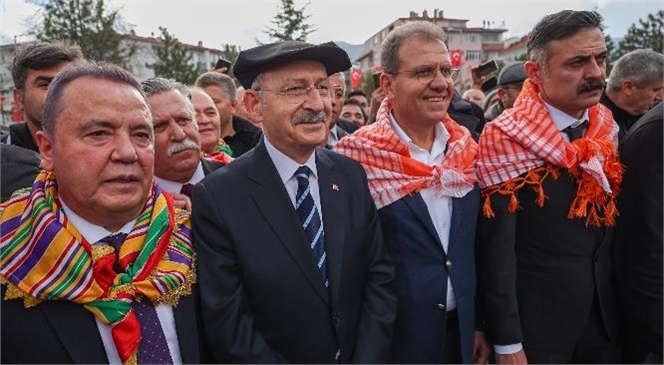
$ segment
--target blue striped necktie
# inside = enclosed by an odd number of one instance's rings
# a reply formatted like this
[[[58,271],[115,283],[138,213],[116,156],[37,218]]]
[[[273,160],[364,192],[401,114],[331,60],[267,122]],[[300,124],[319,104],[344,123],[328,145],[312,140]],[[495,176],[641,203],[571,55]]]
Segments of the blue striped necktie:
[[[325,237],[319,213],[315,205],[310,189],[308,177],[311,171],[307,166],[301,166],[296,171],[295,176],[298,182],[298,187],[295,208],[310,244],[314,259],[321,273],[325,287],[329,287],[329,282],[327,274],[326,265]]]

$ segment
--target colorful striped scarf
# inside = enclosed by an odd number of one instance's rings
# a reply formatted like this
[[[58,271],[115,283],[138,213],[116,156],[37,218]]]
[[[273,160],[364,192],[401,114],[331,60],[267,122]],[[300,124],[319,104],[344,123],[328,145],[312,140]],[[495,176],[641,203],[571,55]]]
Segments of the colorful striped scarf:
[[[568,219],[586,217],[586,223],[598,226],[602,224],[613,225],[617,214],[615,203],[622,177],[622,169],[617,152],[617,142],[618,126],[613,120],[611,112],[600,104],[588,108],[589,124],[585,137],[567,143],[557,128],[539,94],[538,86],[527,79],[513,107],[486,125],[480,138],[477,163],[478,176],[485,200],[483,210],[486,217],[493,217],[490,199],[493,194],[510,195],[509,212],[515,212],[518,207],[517,191],[527,185],[538,191],[537,204],[542,207],[546,198],[541,182],[549,176],[557,178],[559,168],[567,169],[578,184],[577,193],[568,213]]]
[[[203,154],[203,158],[216,162],[227,164],[233,161],[232,155],[233,153],[229,145],[224,142],[223,138],[219,138],[219,140],[214,152],[210,154]]]
[[[441,164],[434,166],[430,166],[411,158],[407,144],[400,140],[390,126],[390,115],[393,105],[389,99],[385,99],[379,109],[375,123],[361,128],[354,133],[341,139],[335,146],[334,150],[360,162],[366,171],[370,190],[377,207],[381,208],[422,189],[433,187],[440,196],[462,197],[472,190],[476,181],[474,163],[477,145],[466,128],[460,126],[448,116],[441,122],[450,135],[446,153]]]
[[[141,340],[140,325],[130,305],[135,298],[146,297],[155,303],[177,304],[180,297],[191,294],[191,286],[195,281],[195,257],[191,240],[191,231],[188,211],[174,209],[172,201],[154,182],[144,209],[121,247],[119,262],[124,272],[117,274],[113,268],[117,256],[111,246],[99,244],[93,246],[82,237],[63,212],[58,196],[56,179],[52,171],[42,171],[37,177],[32,187],[18,191],[6,202],[0,205],[0,227],[2,234],[0,245],[0,272],[2,283],[8,286],[5,299],[23,298],[26,309],[44,300],[67,300],[81,304],[102,322],[112,327],[112,336],[123,364],[136,363],[137,348]]]

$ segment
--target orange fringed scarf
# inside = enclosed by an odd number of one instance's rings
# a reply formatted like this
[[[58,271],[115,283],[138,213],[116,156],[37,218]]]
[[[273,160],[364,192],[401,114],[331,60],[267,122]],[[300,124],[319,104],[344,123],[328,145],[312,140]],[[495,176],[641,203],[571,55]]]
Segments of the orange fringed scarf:
[[[541,184],[546,177],[558,178],[560,168],[566,168],[578,185],[577,194],[569,209],[568,218],[585,218],[587,225],[602,226],[613,226],[618,213],[616,207],[615,200],[619,192],[623,169],[617,154],[617,139],[618,127],[608,109],[600,104],[588,108],[589,126],[585,136],[570,143],[564,140],[560,132],[556,127],[539,95],[539,89],[527,79],[513,108],[504,112],[495,120],[487,124],[480,139],[478,151],[477,170],[484,200],[483,213],[488,218],[495,216],[491,207],[491,195],[510,195],[509,212],[514,213],[520,204],[515,193],[524,186],[531,186],[538,194],[537,205],[543,206],[546,196]]]

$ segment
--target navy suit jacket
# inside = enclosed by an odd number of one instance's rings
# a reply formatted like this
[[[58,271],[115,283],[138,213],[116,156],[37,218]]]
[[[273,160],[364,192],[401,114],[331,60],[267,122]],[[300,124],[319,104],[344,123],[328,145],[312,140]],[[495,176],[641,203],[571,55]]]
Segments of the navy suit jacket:
[[[460,328],[461,350],[464,363],[472,363],[475,322],[475,275],[474,252],[475,231],[479,210],[479,191],[476,187],[464,197],[452,199],[453,204],[448,251],[444,251],[424,201],[419,193],[407,196],[378,210],[384,239],[396,267],[396,283],[398,302],[397,318],[393,343],[389,361],[396,363],[441,363],[445,336],[447,280],[450,276],[455,294]]]
[[[368,190],[365,172],[356,161],[324,149],[316,149],[316,162],[326,246],[329,290],[325,286],[292,203],[263,142],[227,166],[210,174],[194,188],[192,222],[199,260],[198,266],[203,325],[207,344],[213,362],[250,363],[334,363],[336,351],[340,349],[342,363],[381,363],[386,361],[394,323],[396,304],[393,286],[394,268],[385,251],[376,210]]]
[[[66,363],[95,364],[107,364],[108,360],[93,314],[79,304],[68,301],[44,301],[34,307],[24,308],[23,299],[2,300],[1,346],[1,363],[45,364]],[[180,298],[179,306],[172,308],[182,360],[184,364],[200,363],[198,339],[196,325],[194,295]],[[5,297],[5,288],[3,284],[1,296]]]

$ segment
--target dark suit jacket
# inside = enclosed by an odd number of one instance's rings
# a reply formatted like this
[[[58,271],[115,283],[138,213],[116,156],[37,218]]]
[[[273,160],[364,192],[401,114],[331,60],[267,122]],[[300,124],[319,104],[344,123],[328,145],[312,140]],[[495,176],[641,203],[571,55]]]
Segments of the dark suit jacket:
[[[528,348],[552,352],[569,350],[580,336],[587,324],[594,296],[598,299],[604,326],[609,338],[615,340],[617,329],[617,308],[610,251],[613,228],[586,227],[584,219],[567,219],[568,210],[576,193],[577,186],[566,171],[562,170],[558,180],[549,177],[544,180],[543,187],[547,198],[543,207],[536,206],[537,193],[526,186],[517,192],[521,208],[514,213],[507,213],[509,197],[493,195],[491,204],[496,216],[489,219],[482,215],[478,224],[477,246],[476,250],[479,299],[486,319],[486,329],[491,341],[498,345],[505,345],[523,342],[528,357]]]
[[[45,301],[26,310],[21,299],[2,300],[1,346],[1,360],[3,364],[10,363],[49,364],[62,363],[100,364],[109,363],[93,314],[80,305],[69,301]],[[173,309],[175,323],[183,363],[200,363],[193,294],[181,299],[179,305]],[[5,286],[3,284],[1,294],[4,299]]]
[[[389,362],[398,363],[442,363],[445,340],[447,278],[451,277],[456,299],[460,331],[462,359],[464,363],[472,363],[475,322],[475,275],[474,252],[475,231],[479,208],[479,190],[475,189],[462,198],[452,198],[453,205],[448,250],[444,251],[425,203],[419,193],[407,196],[379,210],[383,235],[391,257],[395,261],[398,308],[395,331]]]
[[[201,286],[202,315],[207,344],[214,362],[251,363],[334,363],[337,350],[341,351],[341,362],[369,363],[386,361],[396,309],[396,300],[392,286],[394,268],[384,248],[376,211],[368,191],[365,172],[358,163],[338,154],[322,149],[316,149],[316,163],[318,172],[330,288],[326,290],[299,220],[284,186],[262,141],[256,148],[205,178],[194,190],[192,222],[199,260],[199,282]]]
[[[225,164],[205,159],[202,159],[201,162],[204,174],[206,176],[217,169],[221,168],[221,167],[225,166]]]
[[[39,166],[40,162],[39,154],[31,150],[19,147],[14,145],[0,144],[0,178],[1,202],[8,200],[14,191],[18,189],[31,186],[40,170]]]
[[[619,216],[614,243],[614,257],[621,301],[627,330],[626,337],[631,343],[626,360],[631,363],[642,363],[649,352],[662,356],[663,300],[663,192],[663,114],[664,106],[660,104],[654,108],[632,127],[620,144],[621,160],[626,166],[622,184],[622,192],[619,198]]]
[[[39,154],[39,148],[33,139],[29,129],[25,122],[23,123],[14,123],[10,125],[9,130],[9,136],[11,139],[11,145],[15,145],[19,147],[29,149]],[[3,141],[3,143],[6,141],[6,137]]]
[[[222,139],[229,145],[233,153],[234,158],[238,157],[245,153],[254,147],[258,139],[256,139],[257,134],[262,134],[260,129],[256,127],[248,121],[238,116],[234,115],[232,117],[232,123],[235,134],[232,136],[227,136]]]

